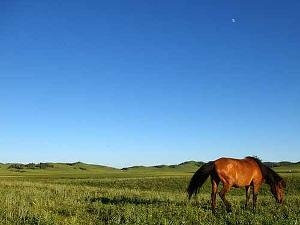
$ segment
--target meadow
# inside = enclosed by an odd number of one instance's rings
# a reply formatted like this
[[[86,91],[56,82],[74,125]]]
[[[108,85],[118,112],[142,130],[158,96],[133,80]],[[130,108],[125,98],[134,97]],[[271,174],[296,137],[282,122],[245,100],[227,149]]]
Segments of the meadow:
[[[278,205],[272,197],[268,186],[264,185],[259,195],[257,208],[253,211],[251,207],[244,210],[245,194],[243,189],[232,189],[228,197],[233,206],[233,212],[227,214],[220,198],[217,199],[217,210],[214,215],[210,209],[210,185],[209,181],[202,187],[199,194],[189,202],[185,190],[192,175],[197,169],[199,164],[192,162],[175,166],[136,167],[123,170],[79,163],[69,164],[51,164],[52,166],[44,168],[11,168],[3,163],[0,167],[0,224],[54,224],[155,224],[264,224],[300,224],[300,165],[284,166],[274,168],[287,180],[286,196],[284,205]]]

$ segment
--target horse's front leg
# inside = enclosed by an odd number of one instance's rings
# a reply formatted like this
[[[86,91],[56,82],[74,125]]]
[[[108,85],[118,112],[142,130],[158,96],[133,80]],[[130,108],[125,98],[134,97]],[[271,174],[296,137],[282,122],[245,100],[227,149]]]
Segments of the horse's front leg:
[[[249,202],[250,196],[250,186],[246,186],[245,188],[246,192],[246,199],[245,208],[247,208]]]
[[[256,207],[256,205],[258,193],[260,189],[261,185],[260,184],[256,184],[256,186],[254,183],[253,188],[253,211]]]

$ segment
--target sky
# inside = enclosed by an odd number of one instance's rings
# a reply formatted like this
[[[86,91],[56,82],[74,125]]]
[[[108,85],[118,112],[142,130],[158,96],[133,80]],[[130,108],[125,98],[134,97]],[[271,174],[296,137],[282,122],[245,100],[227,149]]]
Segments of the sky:
[[[241,158],[255,155],[266,161],[300,161],[300,26],[300,1],[224,1],[220,0],[188,1],[179,0],[151,1],[114,0],[110,1],[86,0],[71,1],[31,0],[1,0],[0,5],[0,162],[73,162],[78,161],[119,167],[143,165],[174,164],[189,160],[204,161],[214,160],[223,156]]]

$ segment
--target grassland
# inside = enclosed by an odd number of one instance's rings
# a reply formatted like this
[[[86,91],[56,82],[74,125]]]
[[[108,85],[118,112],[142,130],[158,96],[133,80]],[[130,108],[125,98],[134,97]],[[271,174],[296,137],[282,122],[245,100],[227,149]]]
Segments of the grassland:
[[[256,210],[243,208],[245,199],[243,189],[233,189],[228,196],[233,205],[233,212],[229,214],[226,213],[220,199],[218,199],[217,214],[212,214],[210,208],[210,182],[205,184],[196,198],[188,202],[185,190],[190,178],[194,171],[198,168],[199,164],[194,162],[190,162],[176,166],[137,167],[121,170],[112,168],[80,163],[68,164],[50,164],[54,166],[43,169],[36,168],[32,169],[25,168],[21,169],[8,169],[9,165],[1,164],[0,169],[0,224],[116,224],[267,224],[300,224],[300,165],[282,166],[274,168],[287,180],[286,200],[284,205],[277,205],[271,195],[268,186],[264,185],[258,197],[258,205]]]

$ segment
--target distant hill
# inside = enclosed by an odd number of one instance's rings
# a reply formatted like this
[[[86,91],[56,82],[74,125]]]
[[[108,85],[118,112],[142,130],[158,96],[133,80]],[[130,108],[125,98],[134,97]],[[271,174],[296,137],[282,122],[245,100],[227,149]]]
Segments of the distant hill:
[[[74,173],[82,171],[86,171],[90,173],[109,172],[115,172],[119,171],[118,169],[111,167],[99,165],[88,164],[80,162],[76,162],[72,163],[30,163],[26,164],[18,163],[12,163],[0,164],[0,172],[5,173],[5,171],[12,172],[23,172],[31,173],[33,174],[43,172],[48,173],[61,173],[59,172],[68,173]]]
[[[121,169],[122,171],[137,172],[171,172],[169,173],[176,172],[185,172],[192,173],[194,172],[200,167],[204,164],[204,162],[198,161],[187,161],[182,163],[173,165],[166,165],[144,166],[135,166],[123,168]],[[274,169],[279,172],[300,172],[300,162],[295,162],[282,161],[280,162],[264,162],[264,164]]]
[[[150,173],[159,174],[174,174],[193,173],[200,167],[204,164],[204,162],[198,161],[187,161],[182,163],[170,165],[139,166],[126,167],[121,169],[106,166],[89,164],[84,163],[80,162],[66,163],[31,163],[27,164],[17,163],[8,163],[6,164],[0,163],[0,173],[4,174],[8,172],[24,172],[32,174],[42,173],[85,173],[83,172],[96,174],[99,173],[116,173],[123,172],[134,173],[138,173],[142,174],[145,173],[152,174]],[[295,163],[286,161],[279,162],[263,162],[268,166],[273,168],[277,171],[282,172],[300,172],[300,162]]]
[[[187,171],[192,171],[198,168],[205,163],[203,162],[192,161],[189,161],[178,164],[168,165],[164,165],[146,166],[135,166],[122,168],[121,170],[125,171],[142,170],[153,170],[153,171],[157,170],[161,170],[168,171],[166,170],[172,171],[170,170]]]
[[[276,167],[285,166],[300,165],[300,162],[295,162],[295,163],[287,161],[282,161],[280,162],[264,162],[264,164],[270,167]]]

